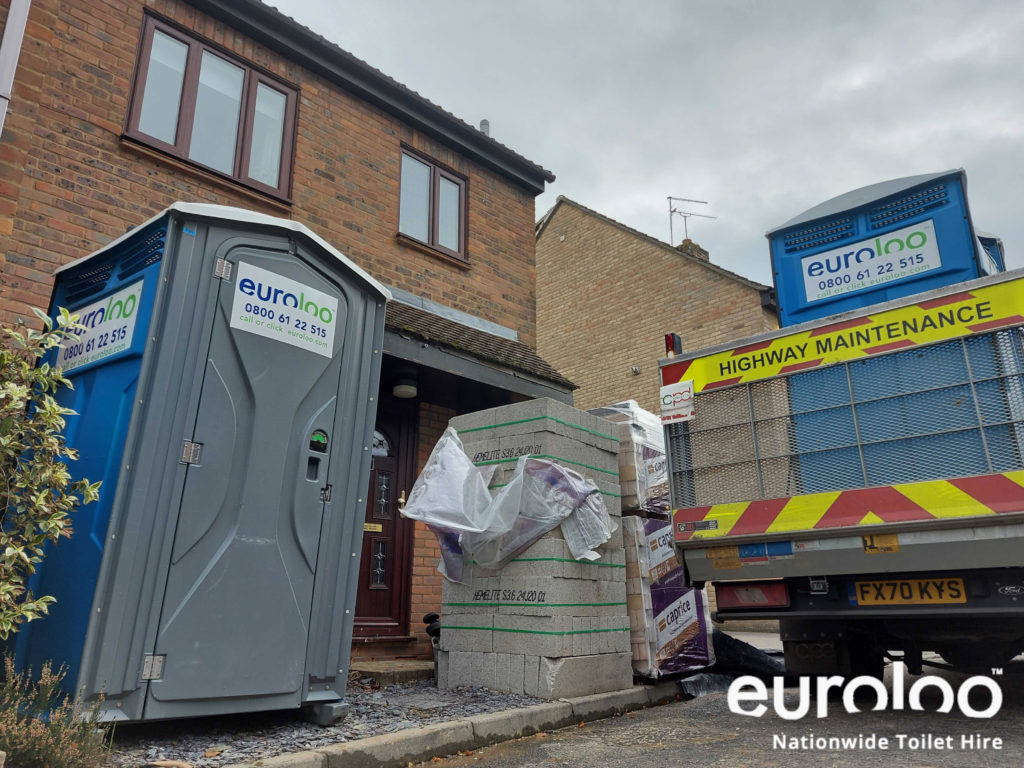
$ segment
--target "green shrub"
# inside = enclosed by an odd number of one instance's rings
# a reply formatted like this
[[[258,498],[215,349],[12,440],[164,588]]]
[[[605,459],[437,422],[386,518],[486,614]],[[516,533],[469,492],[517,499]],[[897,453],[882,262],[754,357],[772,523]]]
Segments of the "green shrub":
[[[96,722],[98,704],[84,710],[63,693],[59,686],[65,672],[64,667],[54,672],[49,664],[43,666],[38,681],[31,680],[30,673],[19,675],[15,671],[12,659],[7,656],[4,661],[4,681],[0,687],[0,751],[7,752],[6,765],[12,768],[97,768],[110,764],[104,730]]]
[[[82,327],[62,308],[55,329],[49,318],[37,311],[45,326],[45,331],[36,331],[20,321],[12,328],[3,327],[0,351],[0,639],[5,639],[23,623],[38,618],[55,601],[52,596],[34,596],[27,590],[26,581],[42,560],[46,543],[71,535],[69,514],[76,506],[96,500],[99,486],[84,479],[72,482],[66,463],[77,458],[76,452],[68,448],[63,437],[64,419],[71,411],[58,405],[52,396],[63,387],[71,387],[70,382],[53,366],[40,362],[66,338]]]

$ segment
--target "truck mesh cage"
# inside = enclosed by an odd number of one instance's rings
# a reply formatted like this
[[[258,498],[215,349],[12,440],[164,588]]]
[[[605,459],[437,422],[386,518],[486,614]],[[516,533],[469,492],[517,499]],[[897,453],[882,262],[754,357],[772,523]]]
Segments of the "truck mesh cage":
[[[783,376],[699,393],[695,396],[695,420],[667,425],[666,432],[673,506],[690,507],[999,472],[1021,469],[1024,440],[1024,329],[1015,327]]]

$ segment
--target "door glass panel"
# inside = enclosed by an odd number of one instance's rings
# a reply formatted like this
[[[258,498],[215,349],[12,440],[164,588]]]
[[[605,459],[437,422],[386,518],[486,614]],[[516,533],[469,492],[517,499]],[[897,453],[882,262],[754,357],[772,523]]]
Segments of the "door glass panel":
[[[373,552],[370,563],[370,589],[387,589],[388,575],[389,560],[388,556],[389,544],[388,540],[384,539],[374,539],[373,546]]]
[[[244,70],[205,50],[202,58],[189,158],[224,173],[233,173],[244,75]]]
[[[169,144],[175,144],[178,118],[188,47],[183,43],[159,31],[154,31],[147,76],[139,119],[139,131]]]
[[[460,185],[442,177],[439,181],[438,212],[438,244],[453,251],[459,251],[460,207]]]
[[[287,97],[280,92],[261,83],[257,87],[257,91],[249,163],[249,176],[255,180],[276,188],[280,181],[280,169]]]
[[[391,455],[391,446],[386,436],[379,431],[375,430],[373,436],[372,457],[386,457]]]
[[[391,477],[390,473],[379,471],[376,474],[376,486],[375,505],[373,511],[373,517],[376,519],[391,519],[391,511],[390,507],[391,497]]]
[[[402,154],[399,232],[427,243],[429,235],[429,225],[430,181],[431,170],[428,165],[409,156]]]

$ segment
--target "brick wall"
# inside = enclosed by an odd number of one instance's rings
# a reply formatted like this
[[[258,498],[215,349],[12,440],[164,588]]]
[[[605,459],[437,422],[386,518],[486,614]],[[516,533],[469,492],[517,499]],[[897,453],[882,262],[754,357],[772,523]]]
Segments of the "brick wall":
[[[664,334],[680,333],[684,350],[694,350],[775,328],[774,316],[762,308],[758,289],[696,262],[565,200],[559,203],[537,241],[537,280],[538,354],[581,388],[574,395],[575,407],[585,409],[633,398],[644,408],[657,414],[660,383],[657,360],[664,357]]]
[[[527,345],[535,341],[533,196],[426,136],[177,0],[147,0],[149,8],[300,88],[292,205],[284,205],[190,166],[138,148],[121,138],[145,5],[127,0],[35,0],[32,5],[0,151],[0,323],[27,314],[28,306],[47,306],[55,268],[90,253],[177,200],[235,205],[303,222],[379,280],[512,328]],[[400,144],[404,142],[468,177],[469,233],[469,268],[397,243]]]

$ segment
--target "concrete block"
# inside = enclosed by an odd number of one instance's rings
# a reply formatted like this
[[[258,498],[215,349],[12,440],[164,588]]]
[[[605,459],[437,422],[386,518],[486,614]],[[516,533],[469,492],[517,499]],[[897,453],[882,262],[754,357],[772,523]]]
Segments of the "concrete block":
[[[504,436],[543,430],[569,437],[617,454],[619,446],[619,435],[605,420],[549,398],[542,398],[455,417],[448,423],[459,432],[462,439],[466,440],[472,434],[501,432]]]
[[[439,650],[437,652],[437,665],[436,684],[439,689],[447,689],[450,687],[449,682],[449,668],[450,652]]]
[[[493,690],[506,692],[511,690],[509,686],[509,670],[511,654],[505,653],[494,653],[494,677]]]
[[[500,579],[495,576],[491,577],[470,578],[467,583],[461,584],[444,580],[442,587],[442,618],[448,615],[465,613],[474,614],[494,612],[498,609],[494,605],[500,585]]]
[[[501,654],[490,652],[474,652],[469,654],[469,685],[485,687],[491,689],[495,689],[496,677],[497,657]]]
[[[501,592],[502,600],[498,613],[540,616],[586,616],[603,615],[609,612],[601,597],[600,581],[571,580],[558,577],[545,578],[504,576],[501,580]]]
[[[583,656],[593,654],[592,647],[592,620],[588,617],[574,617],[572,621],[573,631],[572,641],[573,643],[573,656]]]
[[[573,657],[551,658],[541,658],[539,664],[538,697],[551,699],[571,698],[632,688],[632,675],[631,656],[627,653]]]
[[[541,656],[572,656],[573,618],[564,616],[551,616],[547,617],[498,614],[494,616],[495,631],[493,637],[494,651],[499,652],[518,653]]]
[[[465,652],[451,652],[439,650],[438,655],[439,668],[438,683],[439,688],[449,689],[458,687],[467,684],[469,668],[468,660]],[[440,671],[442,659],[443,657],[445,665],[445,670],[443,676]]]
[[[539,689],[539,657],[535,655],[524,654],[524,685],[523,692],[528,695],[536,696]]]
[[[493,651],[492,637],[493,615],[489,613],[465,613],[463,614],[446,614],[442,616],[442,625],[439,646],[441,650],[449,651],[478,652],[489,652]]]
[[[509,686],[508,690],[512,692],[525,693],[525,654],[509,654]]]
[[[611,631],[604,636],[607,638],[607,652],[612,653],[631,653],[631,633],[627,631]],[[623,624],[615,625],[609,621],[609,628],[621,628]]]

